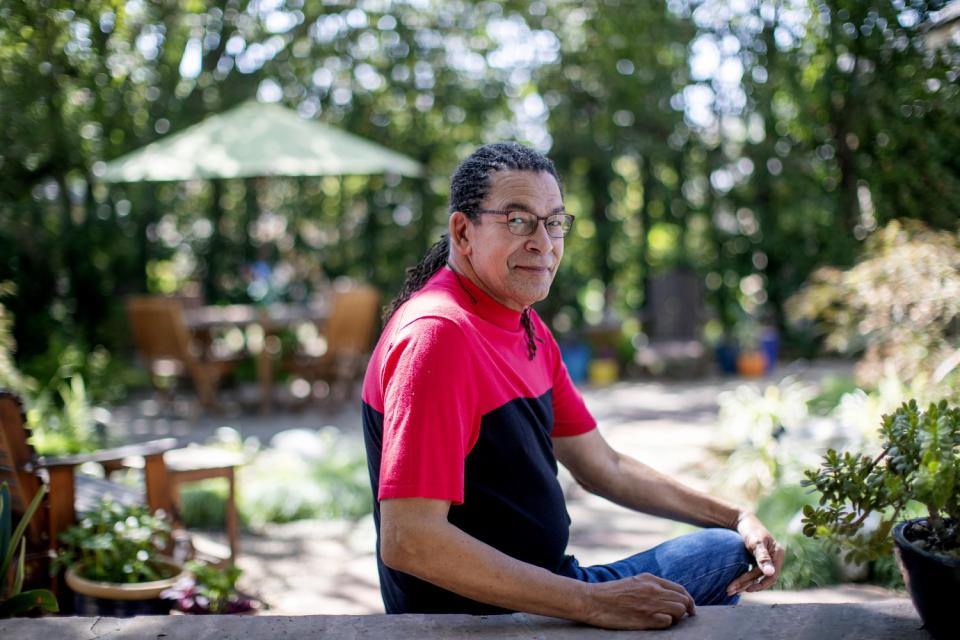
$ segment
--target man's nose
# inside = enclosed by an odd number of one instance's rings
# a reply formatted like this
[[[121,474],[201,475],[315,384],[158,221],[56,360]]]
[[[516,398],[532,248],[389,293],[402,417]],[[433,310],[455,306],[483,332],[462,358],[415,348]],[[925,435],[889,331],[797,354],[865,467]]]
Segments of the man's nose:
[[[537,225],[535,231],[529,236],[527,236],[527,240],[525,244],[527,249],[539,253],[547,252],[552,245],[552,239],[548,234],[546,228],[546,221],[542,219],[537,221]]]

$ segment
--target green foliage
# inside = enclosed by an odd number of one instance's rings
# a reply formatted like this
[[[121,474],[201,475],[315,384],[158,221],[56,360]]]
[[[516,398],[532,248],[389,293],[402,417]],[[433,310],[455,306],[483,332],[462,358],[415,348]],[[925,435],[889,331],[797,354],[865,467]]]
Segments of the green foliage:
[[[841,352],[865,352],[857,370],[862,384],[877,385],[885,370],[891,367],[905,383],[927,383],[941,387],[930,392],[945,397],[957,396],[960,370],[951,377],[952,369],[940,367],[958,353],[957,342],[960,336],[960,235],[931,229],[916,221],[894,221],[872,235],[867,241],[863,255],[854,267],[844,271],[833,268],[823,268],[814,273],[808,286],[788,302],[789,313],[796,320],[817,321],[826,336],[826,346]]]
[[[15,292],[16,287],[11,281],[0,281],[0,388],[5,388],[20,392],[28,390],[31,381],[23,376],[19,371],[14,360],[14,355],[16,348],[16,344],[11,332],[14,319],[4,305],[3,300]]]
[[[58,390],[59,399],[53,398],[49,392],[41,393],[27,412],[27,425],[30,429],[30,441],[39,455],[65,455],[93,451],[101,445],[94,430],[91,407],[87,398],[83,377],[76,375],[59,385]]]
[[[362,448],[333,428],[329,427],[318,431],[296,430],[293,440],[286,445],[282,433],[275,437],[273,447],[259,452],[252,462],[241,470],[241,484],[243,491],[239,496],[239,509],[244,520],[256,527],[269,522],[279,523],[308,518],[342,518],[357,519],[371,512],[372,506],[366,462]]]
[[[578,306],[584,292],[600,287],[604,306],[635,320],[646,299],[646,282],[658,272],[689,266],[703,276],[715,315],[728,330],[741,310],[758,316],[767,309],[783,330],[783,303],[823,260],[845,267],[855,260],[865,235],[896,217],[919,218],[938,228],[955,229],[960,211],[960,122],[956,48],[929,49],[925,22],[942,0],[903,3],[824,0],[812,10],[775,3],[677,2],[636,4],[595,0],[549,2],[279,3],[247,10],[235,3],[5,3],[0,10],[0,279],[18,285],[9,303],[22,362],[46,352],[55,338],[125,354],[131,349],[121,302],[126,293],[170,290],[184,283],[201,286],[209,302],[249,300],[243,267],[261,258],[290,276],[289,296],[298,300],[323,281],[343,275],[370,280],[388,295],[443,228],[447,176],[458,159],[481,141],[517,138],[549,151],[566,179],[567,206],[579,216],[544,317]],[[214,184],[100,185],[94,178],[100,164],[258,95],[402,151],[427,165],[425,180],[400,180],[391,176],[220,181]],[[607,309],[579,309],[573,315],[595,324]],[[719,56],[720,69],[700,68],[705,50]],[[92,401],[99,404],[101,390],[84,371]]]
[[[839,577],[833,556],[822,541],[808,539],[801,534],[791,530],[791,524],[804,506],[815,503],[816,499],[810,492],[795,484],[785,484],[778,487],[759,500],[755,513],[779,542],[785,546],[785,561],[776,587],[780,589],[800,589],[820,587],[838,583]]]
[[[821,380],[819,392],[807,403],[812,415],[826,416],[836,409],[845,395],[854,392],[858,389],[854,379],[849,376],[841,376],[829,375]]]
[[[905,586],[902,573],[900,572],[895,555],[892,553],[880,556],[871,562],[869,578],[868,579],[870,583],[892,589],[904,590]]]
[[[83,378],[86,395],[92,404],[98,405],[115,403],[125,397],[128,386],[138,382],[146,382],[142,377],[138,379],[136,372],[126,364],[114,358],[106,348],[100,345],[90,349],[78,342],[65,342],[62,336],[53,335],[45,353],[36,356],[23,363],[21,368],[24,374],[40,381],[44,381],[47,388],[57,389],[77,376]]]
[[[752,501],[783,484],[787,484],[800,479],[806,457],[811,455],[808,435],[805,430],[809,414],[808,403],[815,393],[813,386],[791,378],[786,378],[776,384],[770,384],[761,389],[755,385],[740,385],[734,390],[721,393],[718,398],[720,427],[716,445],[726,461],[716,479],[726,492],[739,494],[745,500]]]
[[[227,488],[217,479],[212,479],[197,483],[180,486],[180,515],[186,528],[191,529],[214,529],[221,528],[225,520],[227,496]]]
[[[230,598],[236,595],[236,583],[242,573],[241,568],[231,565],[222,569],[198,562],[188,562],[185,567],[194,577],[200,595],[209,600],[209,609],[211,613],[220,613],[225,611]]]
[[[96,432],[95,423],[109,419],[109,414],[101,405],[121,400],[125,396],[127,388],[138,380],[128,367],[115,361],[103,347],[98,347],[89,352],[74,344],[63,344],[56,337],[46,353],[33,359],[23,367],[30,379],[48,380],[37,393],[28,393],[30,408],[27,413],[27,424],[31,431],[31,443],[40,455],[65,455],[93,451],[108,445],[104,434]]]
[[[58,612],[58,604],[53,594],[47,589],[36,589],[23,592],[22,588],[25,566],[26,540],[24,536],[27,527],[47,490],[44,484],[29,504],[15,530],[11,534],[12,516],[12,502],[7,481],[0,484],[0,618],[12,617],[26,613],[37,608],[51,612]],[[12,584],[9,579],[11,566],[15,567]]]
[[[927,545],[933,550],[960,556],[960,408],[950,407],[945,400],[920,411],[915,401],[909,401],[891,415],[884,416],[880,431],[882,451],[874,457],[860,453],[828,451],[819,469],[806,471],[805,486],[814,486],[821,495],[819,507],[808,506],[804,508],[803,534],[812,537],[821,537],[848,549],[847,560],[862,562],[890,553],[892,543],[888,532],[912,500],[924,504],[932,533]],[[873,532],[864,531],[864,524],[872,513],[880,514],[880,523]]]
[[[170,543],[170,525],[165,514],[161,511],[152,514],[142,505],[125,506],[107,499],[101,502],[94,511],[84,514],[77,525],[72,526],[60,534],[61,549],[55,563],[60,567],[73,566],[80,576],[92,580],[119,583],[133,583],[151,581],[170,577],[170,567],[158,560],[158,556]]]
[[[841,579],[834,556],[822,541],[809,538],[800,533],[790,533],[777,538],[786,548],[784,563],[776,588],[787,590],[818,588],[839,583]]]
[[[241,594],[236,588],[236,582],[243,571],[234,565],[220,568],[191,560],[184,566],[189,573],[178,581],[175,586],[161,593],[161,598],[175,601],[174,607],[179,611],[190,614],[228,614],[249,612],[256,609],[257,603],[252,599]]]

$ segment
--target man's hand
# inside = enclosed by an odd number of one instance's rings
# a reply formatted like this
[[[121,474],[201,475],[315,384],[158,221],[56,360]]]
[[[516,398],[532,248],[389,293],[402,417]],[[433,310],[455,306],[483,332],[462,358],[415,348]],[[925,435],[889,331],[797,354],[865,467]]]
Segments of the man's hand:
[[[743,539],[746,547],[753,555],[756,561],[757,567],[735,579],[727,588],[727,595],[731,596],[738,593],[761,591],[773,585],[779,576],[784,560],[785,549],[777,543],[769,532],[756,516],[748,513],[741,516],[737,525],[737,530]]]
[[[610,629],[660,629],[669,627],[686,614],[696,615],[695,602],[683,586],[647,573],[635,576],[608,582],[587,584],[590,610],[585,621],[589,624]]]

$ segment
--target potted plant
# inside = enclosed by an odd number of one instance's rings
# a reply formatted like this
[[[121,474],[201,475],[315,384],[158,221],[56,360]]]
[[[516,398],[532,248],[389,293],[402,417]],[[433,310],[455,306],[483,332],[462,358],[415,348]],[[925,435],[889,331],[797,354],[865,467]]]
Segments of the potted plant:
[[[24,513],[15,530],[11,533],[12,518],[11,509],[12,500],[7,482],[3,482],[0,486],[0,619],[24,614],[38,608],[51,612],[58,612],[58,604],[53,594],[48,589],[36,589],[22,592],[26,546],[25,531],[46,492],[46,487],[42,486]],[[10,566],[16,567],[11,580]]]
[[[736,371],[744,377],[753,378],[761,377],[771,369],[774,363],[778,346],[774,342],[777,334],[769,328],[762,325],[753,317],[748,315],[736,324],[736,340],[737,348],[735,358]]]
[[[815,487],[821,494],[819,507],[804,507],[803,533],[808,536],[825,538],[848,549],[847,559],[861,563],[889,553],[893,540],[900,569],[915,606],[929,632],[937,639],[956,637],[953,607],[960,592],[960,408],[949,406],[946,401],[931,405],[923,412],[913,400],[882,419],[880,451],[875,455],[827,452],[819,469],[806,471],[805,485]],[[916,503],[923,506],[927,516],[897,522]],[[879,514],[879,525],[869,533],[864,526],[872,513]]]
[[[255,600],[240,593],[236,587],[236,583],[243,571],[233,564],[223,569],[192,560],[186,564],[187,575],[183,576],[172,588],[166,590],[160,594],[162,598],[173,601],[173,610],[187,614],[256,614],[257,604]]]
[[[161,553],[171,545],[171,528],[162,510],[152,514],[142,505],[126,506],[105,499],[97,509],[84,515],[79,523],[60,534],[61,549],[56,562],[58,566],[66,567],[65,582],[75,594],[75,612],[80,615],[107,615],[119,617],[169,613],[170,602],[159,598],[160,593],[174,585],[183,574],[182,567]]]

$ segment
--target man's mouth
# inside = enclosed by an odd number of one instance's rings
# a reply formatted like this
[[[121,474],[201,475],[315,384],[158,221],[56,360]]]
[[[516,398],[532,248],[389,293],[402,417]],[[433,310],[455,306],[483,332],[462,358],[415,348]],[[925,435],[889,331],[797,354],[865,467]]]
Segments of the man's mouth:
[[[548,267],[542,266],[516,265],[514,268],[521,270],[535,272],[546,272],[548,273],[552,270]]]

